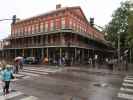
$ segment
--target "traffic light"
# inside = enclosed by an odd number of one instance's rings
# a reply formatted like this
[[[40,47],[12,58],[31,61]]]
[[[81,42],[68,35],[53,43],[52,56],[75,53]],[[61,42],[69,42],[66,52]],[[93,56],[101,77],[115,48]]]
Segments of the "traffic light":
[[[12,24],[15,24],[16,22],[16,15],[13,15],[12,20]]]
[[[93,26],[94,26],[94,18],[90,18],[90,25]]]

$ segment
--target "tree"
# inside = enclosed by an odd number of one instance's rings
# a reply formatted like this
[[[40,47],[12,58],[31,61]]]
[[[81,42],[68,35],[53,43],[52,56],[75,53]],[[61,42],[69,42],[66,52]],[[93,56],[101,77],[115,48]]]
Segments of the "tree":
[[[109,23],[109,24],[105,26],[105,32],[108,33],[107,36],[107,40],[111,41],[114,47],[117,47],[118,45],[117,46],[118,42],[118,33],[120,33],[120,46],[122,47],[126,47],[127,45],[127,41],[126,43],[128,31],[128,19],[130,7],[130,2],[128,1],[125,2],[122,2],[120,7],[116,9],[112,15],[112,19]]]
[[[133,47],[133,4],[132,3],[130,8],[132,8],[132,9],[129,13],[128,20],[128,34],[127,41],[130,47]]]

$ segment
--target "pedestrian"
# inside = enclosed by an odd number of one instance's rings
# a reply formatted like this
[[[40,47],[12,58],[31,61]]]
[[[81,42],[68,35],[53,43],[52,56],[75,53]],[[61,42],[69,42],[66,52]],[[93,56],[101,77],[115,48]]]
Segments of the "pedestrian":
[[[11,66],[10,65],[6,65],[6,68],[3,70],[2,75],[2,79],[4,83],[3,91],[4,95],[8,94],[9,92],[9,88],[11,79],[13,79],[14,78],[13,73],[11,69]]]
[[[49,60],[48,57],[45,57],[43,62],[45,63],[43,64],[48,64]]]
[[[3,73],[5,69],[5,67],[3,63],[0,63],[0,87],[1,85],[0,89],[2,90],[4,86],[4,83],[2,77]]]
[[[19,60],[16,60],[14,65],[15,69],[14,72],[16,75],[19,71]]]
[[[20,60],[19,63],[20,68],[22,71],[23,67],[23,60]]]
[[[65,57],[62,57],[62,65],[64,66],[66,64],[65,61]]]

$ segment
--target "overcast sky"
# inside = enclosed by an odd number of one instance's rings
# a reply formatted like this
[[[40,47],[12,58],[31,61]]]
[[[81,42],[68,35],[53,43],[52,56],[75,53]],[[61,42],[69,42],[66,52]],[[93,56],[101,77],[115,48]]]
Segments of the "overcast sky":
[[[0,19],[11,18],[12,18],[12,15],[16,14],[18,18],[22,19],[34,16],[38,14],[40,14],[53,10],[55,10],[55,6],[60,3],[63,6],[61,7],[72,6],[81,6],[82,9],[84,13],[88,20],[89,20],[90,17],[94,17],[95,19],[95,23],[98,25],[103,26],[108,23],[111,19],[111,16],[114,10],[115,10],[120,6],[120,2],[124,1],[126,0],[0,0]],[[0,39],[2,39],[6,37],[10,34],[10,27],[11,21],[2,21],[4,22],[0,22]]]

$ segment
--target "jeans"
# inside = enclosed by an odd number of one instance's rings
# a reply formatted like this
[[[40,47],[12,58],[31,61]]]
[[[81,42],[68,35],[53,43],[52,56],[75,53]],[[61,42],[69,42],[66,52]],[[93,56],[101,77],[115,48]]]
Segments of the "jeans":
[[[9,93],[9,89],[10,81],[4,81],[5,83],[3,90],[4,94],[5,94]]]

